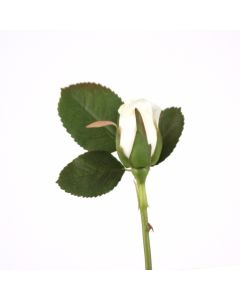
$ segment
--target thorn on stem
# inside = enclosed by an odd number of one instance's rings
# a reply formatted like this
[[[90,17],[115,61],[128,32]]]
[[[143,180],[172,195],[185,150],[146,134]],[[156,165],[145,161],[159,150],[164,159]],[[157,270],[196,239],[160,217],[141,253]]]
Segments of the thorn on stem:
[[[152,230],[154,233],[154,230],[151,224],[149,223],[147,223],[147,227],[148,231]]]

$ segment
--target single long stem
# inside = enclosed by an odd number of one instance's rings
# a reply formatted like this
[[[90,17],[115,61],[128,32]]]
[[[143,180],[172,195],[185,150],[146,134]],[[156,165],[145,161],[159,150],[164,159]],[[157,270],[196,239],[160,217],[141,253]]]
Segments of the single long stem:
[[[151,250],[150,245],[149,233],[150,227],[148,221],[148,216],[147,209],[148,205],[146,192],[145,181],[144,179],[144,182],[140,182],[136,179],[136,189],[138,197],[138,202],[141,216],[142,228],[142,233],[144,250],[145,262],[145,269],[148,270],[152,270]]]

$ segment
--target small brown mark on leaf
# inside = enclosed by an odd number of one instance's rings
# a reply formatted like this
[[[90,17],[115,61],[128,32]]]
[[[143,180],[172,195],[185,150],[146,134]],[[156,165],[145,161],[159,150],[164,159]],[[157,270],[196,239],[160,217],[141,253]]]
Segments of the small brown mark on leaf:
[[[86,128],[96,128],[103,127],[107,126],[112,125],[116,127],[118,126],[114,123],[115,122],[105,120],[103,121],[96,121],[87,125],[86,124]]]

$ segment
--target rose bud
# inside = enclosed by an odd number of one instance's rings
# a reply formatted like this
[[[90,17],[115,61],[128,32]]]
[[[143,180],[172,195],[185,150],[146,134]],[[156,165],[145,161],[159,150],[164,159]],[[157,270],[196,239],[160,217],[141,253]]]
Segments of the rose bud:
[[[116,146],[119,157],[125,167],[129,167],[135,169],[148,168],[152,165],[156,164],[160,156],[162,148],[162,138],[158,126],[161,109],[157,106],[152,104],[146,100],[141,99],[122,104],[119,109],[119,125],[117,129],[116,142]]]

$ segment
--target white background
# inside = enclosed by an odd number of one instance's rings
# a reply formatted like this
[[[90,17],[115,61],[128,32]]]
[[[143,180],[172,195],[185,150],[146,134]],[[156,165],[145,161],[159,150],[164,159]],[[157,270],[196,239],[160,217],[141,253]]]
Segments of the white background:
[[[92,270],[143,270],[143,257],[140,221],[134,187],[130,174],[125,174],[119,185],[111,192],[100,198],[90,199],[78,198],[64,193],[55,183],[61,168],[84,151],[72,139],[62,126],[57,113],[57,105],[61,88],[77,82],[90,81],[101,83],[111,88],[125,100],[144,97],[164,108],[171,106],[181,106],[187,122],[182,137],[174,153],[162,164],[152,170],[147,183],[149,199],[149,217],[155,231],[151,235],[151,241],[154,269],[160,270],[175,269],[179,270],[186,269],[240,265],[240,207],[239,174],[240,160],[239,119],[240,97],[239,81],[240,75],[240,32],[120,32],[27,32],[6,32],[0,34],[0,95],[1,107],[0,116],[1,146],[0,243],[0,269],[61,269],[66,268]]]

